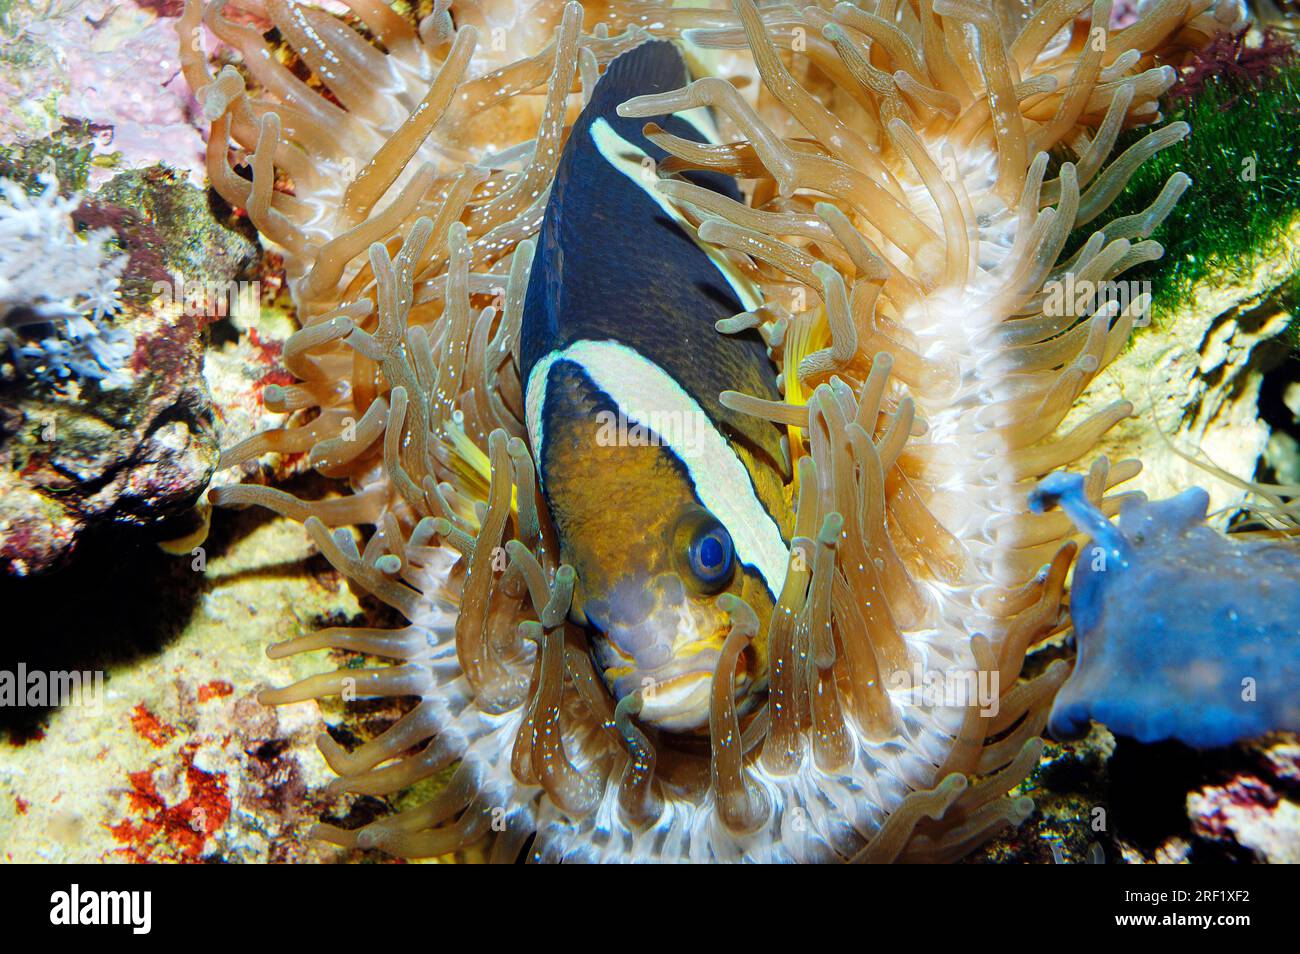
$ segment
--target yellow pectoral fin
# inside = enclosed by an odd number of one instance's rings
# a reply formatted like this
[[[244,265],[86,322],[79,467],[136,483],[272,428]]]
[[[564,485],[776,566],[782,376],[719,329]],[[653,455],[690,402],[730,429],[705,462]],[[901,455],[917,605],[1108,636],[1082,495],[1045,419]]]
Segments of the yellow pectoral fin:
[[[444,432],[450,442],[457,459],[466,466],[460,475],[470,484],[479,484],[480,497],[487,498],[491,479],[490,461],[486,453],[477,446],[464,432],[463,428],[454,422],[448,422]],[[517,516],[518,511],[517,488],[511,487],[511,516]]]
[[[783,361],[784,399],[791,406],[802,407],[806,405],[807,395],[798,375],[799,364],[809,355],[830,345],[830,334],[824,306],[819,306],[815,313],[797,316],[788,329]],[[804,455],[802,429],[793,425],[787,425],[790,448],[790,462],[794,475],[794,491],[798,491],[798,459]]]

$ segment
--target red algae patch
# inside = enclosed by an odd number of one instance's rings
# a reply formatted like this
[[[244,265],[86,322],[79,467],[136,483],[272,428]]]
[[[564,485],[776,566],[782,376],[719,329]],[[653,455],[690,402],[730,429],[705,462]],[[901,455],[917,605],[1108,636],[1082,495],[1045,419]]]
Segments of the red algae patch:
[[[205,772],[193,764],[197,745],[183,746],[180,757],[184,770],[184,799],[172,803],[159,792],[158,783],[153,771],[145,770],[129,774],[130,790],[125,793],[129,812],[133,817],[108,827],[113,837],[124,846],[117,853],[136,863],[164,861],[198,862],[211,851],[210,841],[230,817],[231,805],[226,774]]]
[[[138,704],[132,712],[131,717],[131,722],[136,733],[147,740],[154,746],[160,748],[167,744],[177,733],[175,727],[162,723],[144,704]]]
[[[233,688],[229,682],[215,680],[199,687],[197,693],[197,698],[200,703],[204,703],[216,698],[226,697],[232,694]]]
[[[309,840],[305,834],[322,815],[350,816],[355,798],[332,796],[324,790],[332,777],[314,742],[339,715],[310,705],[293,711],[268,709],[256,703],[256,689],[298,676],[296,664],[266,658],[262,644],[267,629],[292,635],[309,619],[357,619],[362,609],[340,578],[316,575],[312,550],[292,524],[249,513],[228,542],[208,541],[206,567],[188,620],[141,620],[140,625],[179,626],[154,652],[105,663],[109,691],[100,712],[72,707],[48,711],[37,734],[0,737],[0,859],[16,862],[314,862],[350,857],[347,852]],[[376,815],[388,807],[373,798],[358,808]]]

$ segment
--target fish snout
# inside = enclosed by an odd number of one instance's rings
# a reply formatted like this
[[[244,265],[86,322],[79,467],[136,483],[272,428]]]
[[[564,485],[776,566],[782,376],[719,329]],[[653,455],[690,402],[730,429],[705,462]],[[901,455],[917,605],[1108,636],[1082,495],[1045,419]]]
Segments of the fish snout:
[[[689,598],[679,586],[664,585],[656,599],[636,601],[643,612],[630,615],[599,604],[589,608],[594,654],[606,684],[619,702],[636,691],[641,691],[640,721],[668,731],[689,732],[707,728],[714,676],[723,645],[730,628],[729,617],[712,601]],[[742,700],[754,684],[752,653],[741,653],[735,674],[736,700]]]

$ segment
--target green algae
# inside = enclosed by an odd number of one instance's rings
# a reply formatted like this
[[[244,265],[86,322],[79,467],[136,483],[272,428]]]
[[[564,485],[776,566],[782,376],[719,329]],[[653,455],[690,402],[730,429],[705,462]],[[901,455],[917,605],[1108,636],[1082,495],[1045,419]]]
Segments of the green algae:
[[[53,172],[58,179],[60,192],[65,195],[86,190],[95,150],[93,132],[87,123],[65,119],[63,126],[53,135],[40,139],[20,141],[11,145],[0,145],[0,177],[14,181],[30,194],[43,188],[39,178],[44,173]]]
[[[1189,105],[1165,104],[1168,121],[1185,121],[1192,127],[1190,136],[1156,154],[1140,167],[1110,209],[1107,220],[1141,212],[1151,204],[1171,175],[1181,171],[1193,180],[1171,214],[1150,236],[1166,249],[1163,258],[1126,271],[1124,279],[1151,283],[1153,327],[1180,311],[1204,282],[1246,282],[1264,263],[1281,257],[1287,260],[1287,271],[1300,277],[1300,256],[1290,235],[1300,217],[1300,62],[1294,58],[1254,84],[1238,79],[1210,78]],[[1116,146],[1116,155],[1150,131],[1146,128],[1127,131]],[[1072,235],[1069,247],[1076,248],[1099,226],[1093,223]],[[1300,325],[1293,320],[1290,335],[1300,345]],[[1297,282],[1287,284],[1296,298]]]

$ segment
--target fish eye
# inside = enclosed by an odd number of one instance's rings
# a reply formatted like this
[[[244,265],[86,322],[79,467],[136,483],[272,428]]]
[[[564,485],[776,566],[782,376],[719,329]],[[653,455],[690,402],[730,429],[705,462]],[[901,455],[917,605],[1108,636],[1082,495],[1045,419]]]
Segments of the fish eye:
[[[691,537],[688,547],[688,560],[690,571],[701,585],[709,590],[721,589],[731,578],[734,565],[734,549],[730,535],[720,522],[710,519],[700,523]]]

